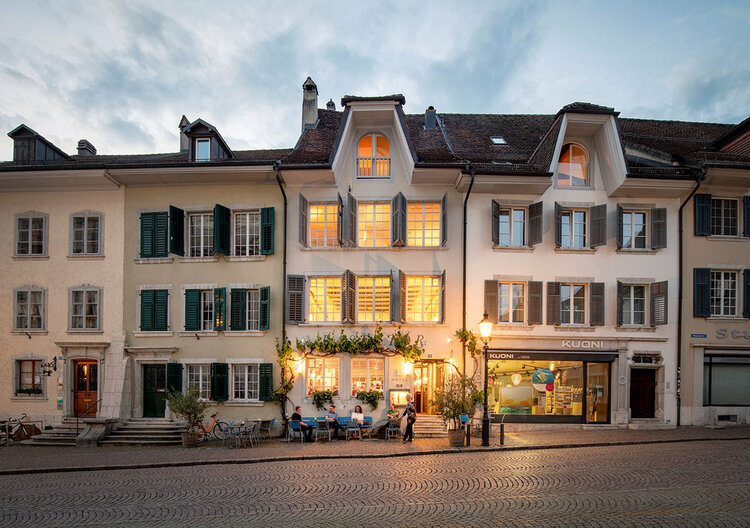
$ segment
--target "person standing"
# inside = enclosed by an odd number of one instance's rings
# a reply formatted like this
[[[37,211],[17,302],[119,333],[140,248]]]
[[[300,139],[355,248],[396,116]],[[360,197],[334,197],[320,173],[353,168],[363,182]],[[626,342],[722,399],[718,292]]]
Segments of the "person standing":
[[[406,416],[407,420],[407,424],[404,433],[402,443],[412,442],[413,438],[413,425],[416,420],[416,411],[413,403],[411,394],[407,394],[406,398],[407,402],[402,418]]]

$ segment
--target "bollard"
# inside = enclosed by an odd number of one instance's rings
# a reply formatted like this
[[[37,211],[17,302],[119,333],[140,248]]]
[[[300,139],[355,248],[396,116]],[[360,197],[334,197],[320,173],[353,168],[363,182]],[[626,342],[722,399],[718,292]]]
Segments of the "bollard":
[[[504,444],[504,423],[501,423],[500,426],[500,445],[503,446]]]
[[[466,438],[465,445],[468,447],[472,446],[471,445],[471,435],[470,437],[471,428],[468,423],[465,426],[466,434]]]

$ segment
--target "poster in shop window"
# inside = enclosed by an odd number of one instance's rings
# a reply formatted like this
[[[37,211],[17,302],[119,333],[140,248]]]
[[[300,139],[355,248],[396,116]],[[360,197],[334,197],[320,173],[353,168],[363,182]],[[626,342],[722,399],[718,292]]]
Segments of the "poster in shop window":
[[[554,391],[554,374],[548,369],[542,368],[535,371],[532,376],[532,384],[535,389],[540,392],[550,392]]]

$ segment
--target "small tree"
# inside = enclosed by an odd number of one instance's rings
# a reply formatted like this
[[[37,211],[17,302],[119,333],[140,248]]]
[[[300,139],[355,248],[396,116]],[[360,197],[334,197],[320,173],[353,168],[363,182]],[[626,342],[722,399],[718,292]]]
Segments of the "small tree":
[[[185,394],[178,391],[170,391],[167,396],[169,409],[175,416],[186,421],[190,432],[196,431],[197,427],[203,422],[209,402],[200,398],[200,391],[198,387],[194,385],[189,388]]]
[[[472,416],[476,407],[475,394],[477,390],[474,382],[472,378],[455,372],[452,376],[447,377],[443,387],[436,390],[435,398],[432,403],[437,413],[441,414],[445,423],[449,425],[449,429],[454,430],[459,429],[460,419],[460,415],[465,414]]]

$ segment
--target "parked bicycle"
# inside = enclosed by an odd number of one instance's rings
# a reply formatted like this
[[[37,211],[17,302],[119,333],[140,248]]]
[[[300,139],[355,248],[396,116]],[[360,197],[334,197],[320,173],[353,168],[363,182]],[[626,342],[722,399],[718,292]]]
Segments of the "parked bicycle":
[[[217,419],[218,412],[211,415],[211,421],[207,427],[202,422],[198,427],[197,431],[198,437],[198,442],[205,442],[210,436],[218,440],[225,440],[229,435],[229,425],[225,422]]]
[[[28,439],[35,434],[35,428],[33,424],[25,422],[27,415],[23,412],[19,418],[15,418],[11,417],[7,420],[0,421],[0,446],[5,446],[9,439],[15,441],[20,441]]]

